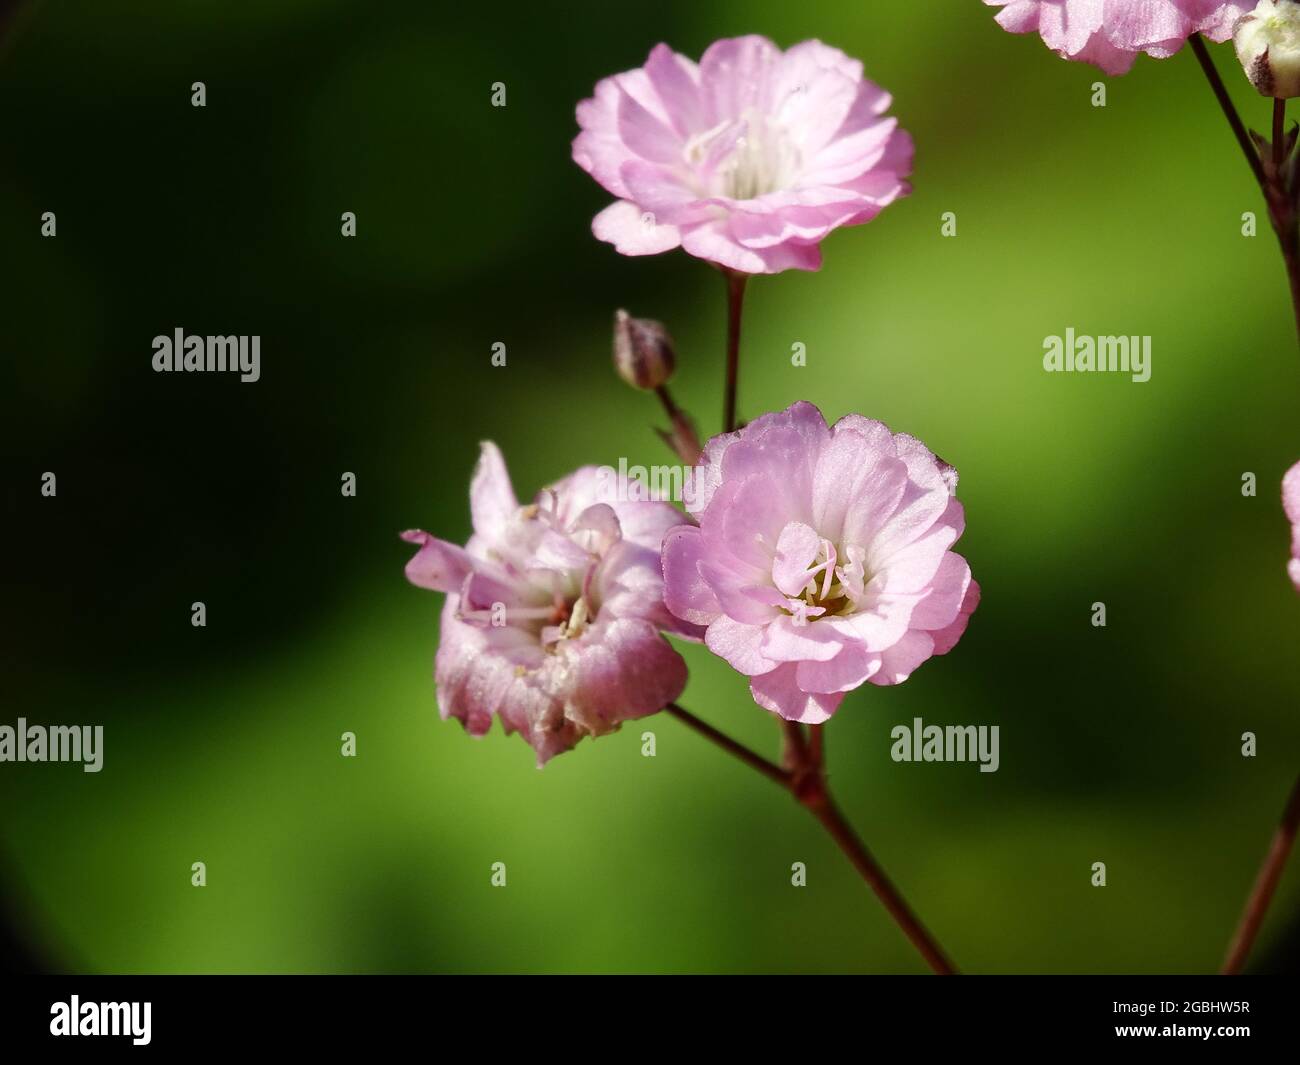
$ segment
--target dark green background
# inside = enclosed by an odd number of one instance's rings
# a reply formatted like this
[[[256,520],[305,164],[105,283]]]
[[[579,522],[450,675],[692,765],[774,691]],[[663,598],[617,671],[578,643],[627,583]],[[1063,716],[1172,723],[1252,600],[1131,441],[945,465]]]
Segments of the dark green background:
[[[760,31],[785,46],[815,35],[862,58],[918,144],[914,193],[869,225],[830,236],[821,274],[786,273],[751,285],[740,397],[747,416],[809,398],[831,418],[855,410],[917,435],[960,469],[969,528],[961,543],[985,594],[963,642],[895,690],[868,686],[848,697],[827,732],[832,782],[870,846],[962,968],[983,972],[1211,971],[1218,963],[1300,757],[1300,604],[1284,573],[1288,534],[1277,497],[1281,472],[1300,456],[1300,375],[1280,259],[1256,189],[1191,55],[1142,61],[1093,108],[1095,71],[1000,30],[982,3],[780,2],[528,5],[194,0],[186,3],[49,3],[21,9],[0,51],[0,377],[7,500],[3,722],[104,723],[105,768],[0,764],[0,840],[9,923],[37,965],[84,971],[921,971],[919,959],[809,817],[771,785],[665,717],[651,719],[659,756],[640,757],[640,725],[562,756],[540,774],[518,738],[475,741],[437,717],[430,674],[441,597],[406,585],[398,530],[418,525],[460,542],[469,532],[466,487],[480,438],[501,443],[521,497],[583,463],[668,461],[649,427],[660,414],[608,371],[609,323],[616,306],[669,322],[679,347],[678,397],[712,433],[720,412],[723,287],[714,271],[681,253],[627,260],[590,236],[590,219],[610,198],[569,160],[574,106],[602,76],[637,65],[660,39],[695,57],[717,37]],[[262,335],[262,381],[152,373],[151,337],[175,329]],[[1001,771],[891,762],[889,728],[912,720],[1001,725]],[[1153,379],[1044,374],[1042,340],[1071,326],[1081,333],[1152,335]],[[772,754],[778,729],[725,664],[693,648],[687,707]],[[1256,960],[1264,968],[1292,965],[1300,882],[1284,880]],[[1226,45],[1213,51],[1250,122],[1267,120]],[[1260,236],[1241,236],[1242,211],[1261,212]],[[58,473],[58,498],[38,496],[43,471]],[[358,734],[359,757],[339,757],[342,731]],[[190,627],[191,601],[207,602],[208,628]],[[508,863],[508,888],[489,887],[492,862]],[[39,237],[44,210],[57,211],[58,238]],[[808,863],[808,887],[790,887],[791,862]],[[340,497],[341,472],[357,473],[359,496]],[[1259,735],[1259,757],[1240,756],[1244,730]],[[959,236],[940,238],[944,211],[957,213]],[[493,342],[508,344],[508,367],[490,367]],[[207,83],[207,108],[189,105],[194,80]],[[356,239],[339,236],[345,210],[360,220]],[[1258,474],[1259,497],[1242,498],[1243,472]],[[494,81],[507,84],[508,107],[489,106]],[[1094,601],[1108,604],[1108,627],[1089,624]],[[189,886],[196,860],[207,862],[208,887]],[[1090,863],[1101,860],[1110,884],[1090,887]],[[790,366],[792,343],[807,345],[807,367]]]

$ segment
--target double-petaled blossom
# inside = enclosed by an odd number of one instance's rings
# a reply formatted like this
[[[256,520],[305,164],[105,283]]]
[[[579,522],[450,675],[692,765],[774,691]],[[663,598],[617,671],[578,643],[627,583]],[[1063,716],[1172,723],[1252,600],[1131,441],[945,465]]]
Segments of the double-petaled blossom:
[[[501,453],[494,444],[485,443],[471,484],[470,499],[474,534],[463,548],[416,530],[402,536],[421,547],[405,568],[410,582],[445,593],[435,671],[438,705],[443,718],[456,717],[472,735],[483,735],[498,717],[507,733],[518,732],[535,749],[539,766],[588,735],[597,736],[616,730],[622,721],[657,712],[681,693],[686,681],[686,665],[660,633],[671,631],[698,639],[699,630],[668,613],[663,603],[660,550],[666,531],[682,522],[682,514],[666,503],[641,500],[612,470],[586,466],[541,492],[530,506],[518,504]]]
[[[828,719],[848,691],[864,683],[899,684],[930,656],[947,652],[957,643],[980,596],[966,560],[949,550],[964,528],[963,508],[954,496],[957,474],[914,437],[893,433],[880,422],[850,414],[829,428],[817,407],[799,402],[781,413],[764,415],[737,432],[711,439],[696,469],[686,504],[700,524],[674,529],[664,543],[665,600],[670,610],[686,621],[707,626],[706,644],[750,680],[751,694],[760,705],[787,719],[815,723]]]
[[[1292,526],[1292,536],[1291,559],[1288,566],[1288,573],[1300,592],[1300,461],[1287,472],[1284,478],[1282,488],[1283,505],[1287,516]]]
[[[576,110],[581,131],[573,143],[573,158],[618,200],[594,218],[593,233],[627,255],[655,254],[680,246],[692,255],[749,275],[820,267],[819,242],[837,227],[865,223],[907,191],[913,151],[910,137],[885,115],[892,97],[863,76],[862,63],[817,40],[806,41],[783,51],[762,36],[715,41],[697,64],[661,43],[651,51],[644,67],[603,79]]]
[[[1048,47],[1066,59],[1089,62],[1111,75],[1127,73],[1140,52],[1163,59],[1175,54],[1192,34],[1199,33],[1218,43],[1231,37],[1236,21],[1254,6],[1254,0],[983,0],[988,5],[1002,8],[996,21],[1012,33],[1038,32]]]

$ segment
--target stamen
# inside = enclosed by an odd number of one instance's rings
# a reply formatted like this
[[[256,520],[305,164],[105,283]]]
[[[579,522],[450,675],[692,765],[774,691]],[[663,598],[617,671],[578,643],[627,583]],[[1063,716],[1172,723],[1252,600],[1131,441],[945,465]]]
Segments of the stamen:
[[[863,549],[851,545],[842,553],[848,557],[848,562],[840,566],[841,553],[830,540],[822,538],[814,561],[821,559],[814,565],[810,565],[805,575],[807,579],[800,596],[786,599],[787,609],[795,624],[802,625],[819,618],[853,613],[864,594]]]
[[[822,547],[827,559],[824,561],[825,573],[821,598],[825,599],[829,597],[830,586],[835,574],[836,551],[834,545],[828,540],[822,539]]]

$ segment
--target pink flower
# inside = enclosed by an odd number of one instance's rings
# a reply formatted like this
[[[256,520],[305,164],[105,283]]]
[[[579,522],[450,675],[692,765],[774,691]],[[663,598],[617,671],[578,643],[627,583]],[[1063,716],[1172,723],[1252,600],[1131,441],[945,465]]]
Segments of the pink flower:
[[[1111,75],[1127,73],[1139,52],[1163,59],[1177,52],[1192,33],[1199,33],[1218,43],[1231,37],[1235,21],[1254,6],[1253,0],[1045,0],[984,0],[985,4],[1004,8],[996,17],[1000,26],[1013,33],[1038,32],[1048,47],[1064,58],[1092,63]]]
[[[891,95],[864,78],[861,63],[818,41],[806,41],[783,52],[762,36],[715,41],[697,64],[661,43],[651,51],[644,67],[602,80],[576,111],[582,131],[573,142],[573,159],[619,200],[596,216],[592,232],[627,255],[653,254],[681,246],[692,255],[750,275],[821,267],[819,242],[836,227],[870,222],[882,208],[907,192],[913,152],[911,138],[885,115]]]
[[[406,577],[417,586],[446,592],[435,671],[440,716],[458,718],[472,735],[483,735],[497,716],[507,733],[518,732],[535,749],[539,766],[585,737],[615,731],[622,721],[657,712],[681,693],[686,681],[685,663],[659,633],[667,630],[698,638],[699,630],[672,617],[663,606],[659,553],[665,533],[682,521],[682,514],[666,503],[627,500],[631,494],[613,471],[586,466],[538,494],[534,503],[522,508],[516,500],[502,456],[495,444],[485,443],[470,488],[473,535],[463,548],[415,530],[402,535],[421,548],[406,566]]]
[[[1288,573],[1300,592],[1300,461],[1284,475],[1282,487],[1283,506],[1288,519],[1292,525],[1292,557],[1288,566]]]
[[[903,682],[930,655],[947,653],[960,638],[980,596],[965,559],[949,550],[964,528],[963,509],[954,497],[957,473],[916,440],[858,415],[845,416],[829,429],[818,408],[803,402],[710,441],[697,467],[688,506],[700,524],[673,529],[665,542],[663,559],[667,607],[681,619],[707,626],[706,645],[750,679],[754,699],[785,719],[816,723],[831,717],[846,692],[868,681],[881,686]]]

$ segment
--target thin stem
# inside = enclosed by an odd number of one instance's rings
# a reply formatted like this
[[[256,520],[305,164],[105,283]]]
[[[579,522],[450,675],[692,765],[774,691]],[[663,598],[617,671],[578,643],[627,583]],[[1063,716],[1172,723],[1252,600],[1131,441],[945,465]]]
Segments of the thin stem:
[[[1273,110],[1273,138],[1270,165],[1266,167],[1237,111],[1200,35],[1193,34],[1189,42],[1265,197],[1271,222],[1279,241],[1287,273],[1297,334],[1300,340],[1300,236],[1297,232],[1296,210],[1288,186],[1285,163],[1286,158],[1284,129],[1285,101],[1275,100]]]
[[[675,703],[670,703],[665,709],[669,713],[705,737],[783,787],[790,787],[792,774],[764,758],[705,722]]]
[[[863,879],[869,885],[896,923],[934,971],[941,975],[956,975],[956,969],[880,867],[834,801],[827,779],[824,760],[824,725],[809,726],[810,737],[806,742],[799,726],[788,723],[794,727],[786,733],[791,740],[790,749],[798,752],[801,760],[794,768],[791,789],[796,799],[817,818]]]
[[[1298,340],[1300,340],[1300,234],[1297,234],[1295,218],[1292,214],[1289,224],[1280,225],[1275,223],[1289,283],[1293,313]]]
[[[691,419],[676,405],[666,385],[660,385],[654,390],[672,424],[672,431],[668,433],[656,430],[675,453],[688,465],[695,465],[702,450]]]
[[[724,268],[728,297],[728,321],[726,367],[726,377],[724,401],[723,432],[731,432],[736,428],[737,420],[736,416],[741,323],[745,289],[748,275]]]
[[[798,722],[781,719],[781,724],[783,731],[783,760],[787,767],[793,770],[802,766],[808,761],[808,753],[802,727]]]
[[[1285,118],[1286,100],[1276,97],[1273,101],[1273,125],[1272,160],[1275,173],[1280,174],[1284,160]]]
[[[812,765],[817,768],[823,768],[825,763],[824,744],[825,725],[814,725],[809,728],[810,738],[809,755]]]
[[[1201,66],[1257,181],[1262,189],[1267,185],[1262,162],[1221,78],[1206,47],[1204,40],[1199,34],[1193,34],[1189,39],[1190,46]]]
[[[957,971],[940,947],[913,912],[877,863],[845,818],[824,786],[816,801],[801,800],[825,828],[862,877],[872,889],[896,923],[934,971],[940,975],[955,975]]]
[[[1265,197],[1271,222],[1278,238],[1287,272],[1297,333],[1300,338],[1300,235],[1297,231],[1297,216],[1286,172],[1285,99],[1273,99],[1271,166],[1266,168],[1235,108],[1200,35],[1192,34],[1190,45],[1200,64]],[[1245,963],[1268,908],[1300,825],[1300,779],[1297,779],[1229,947],[1221,972],[1228,975],[1239,973]]]
[[[667,385],[660,385],[656,387],[655,392],[670,419],[674,421],[681,415],[681,411],[672,398]]]
[[[783,769],[735,741],[676,704],[670,704],[664,709],[687,725],[784,788],[819,821],[866,883],[870,886],[895,922],[935,972],[942,975],[953,975],[958,972],[877,863],[837,806],[829,790],[823,761],[824,741],[822,726],[810,726],[810,736],[805,738],[802,725],[785,720],[785,757],[790,763],[790,769]]]
[[[1300,826],[1300,777],[1292,789],[1282,816],[1243,912],[1225,959],[1221,972],[1226,975],[1237,975],[1244,966],[1267,911]]]
[[[1286,162],[1288,155],[1285,130],[1286,99],[1273,99],[1273,121],[1272,164],[1268,172],[1268,186],[1265,191],[1269,206],[1271,220],[1278,238],[1287,273],[1297,334],[1300,339],[1300,232],[1298,228],[1294,195],[1290,190]]]

